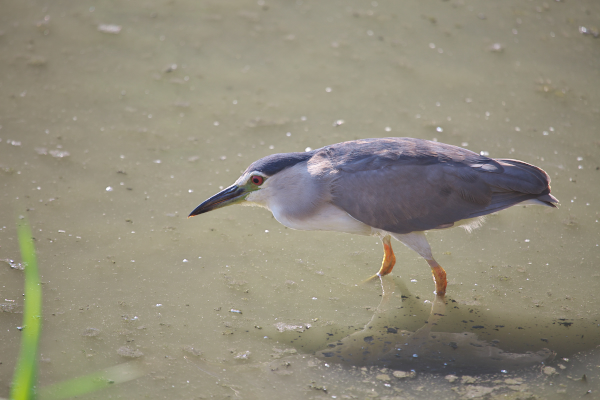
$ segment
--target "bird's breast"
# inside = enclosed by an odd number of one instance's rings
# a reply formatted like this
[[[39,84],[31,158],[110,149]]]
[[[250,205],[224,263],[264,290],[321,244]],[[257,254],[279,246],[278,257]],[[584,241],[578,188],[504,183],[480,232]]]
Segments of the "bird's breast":
[[[290,228],[300,230],[314,230],[333,231],[365,235],[371,235],[373,231],[371,227],[355,219],[341,209],[331,204],[326,204],[316,209],[313,213],[299,217],[287,214],[284,207],[273,206],[271,210],[275,218],[282,224]]]

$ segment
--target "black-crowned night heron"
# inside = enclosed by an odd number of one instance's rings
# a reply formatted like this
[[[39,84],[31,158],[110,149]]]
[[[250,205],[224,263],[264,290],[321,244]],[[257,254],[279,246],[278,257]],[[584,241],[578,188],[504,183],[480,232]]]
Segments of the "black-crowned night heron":
[[[424,231],[461,226],[470,231],[482,223],[483,216],[519,204],[535,204],[554,207],[558,200],[550,194],[550,178],[542,169],[521,161],[506,159],[492,159],[459,147],[425,140],[409,138],[377,138],[343,142],[307,152],[273,154],[252,163],[235,183],[205,201],[190,213],[190,217],[233,204],[253,205],[267,208],[281,224],[294,229],[334,231],[382,237],[384,251],[383,263],[377,275],[383,276],[391,272],[396,261],[389,237],[395,238],[422,256],[431,267],[438,295],[445,294],[447,283],[445,271],[434,259]]]

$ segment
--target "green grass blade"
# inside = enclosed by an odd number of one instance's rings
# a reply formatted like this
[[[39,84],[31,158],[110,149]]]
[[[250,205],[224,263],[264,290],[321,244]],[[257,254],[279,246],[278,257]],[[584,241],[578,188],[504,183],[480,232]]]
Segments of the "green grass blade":
[[[10,396],[11,400],[27,400],[36,398],[36,393],[38,362],[38,347],[41,328],[42,292],[33,240],[29,226],[26,220],[22,220],[18,225],[18,236],[22,259],[25,265],[24,275],[25,273],[23,324],[20,353],[12,383]]]
[[[91,374],[61,382],[45,387],[40,390],[39,396],[41,400],[58,400],[82,395],[94,391],[106,388],[115,384],[121,383],[132,380],[144,375],[144,373],[140,365],[134,362],[130,362],[111,367]]]

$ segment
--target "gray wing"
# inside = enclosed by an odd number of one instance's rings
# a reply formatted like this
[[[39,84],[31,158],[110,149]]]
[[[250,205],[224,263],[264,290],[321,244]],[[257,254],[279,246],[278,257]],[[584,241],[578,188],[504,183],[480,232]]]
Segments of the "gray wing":
[[[406,233],[452,226],[456,221],[480,216],[504,209],[523,201],[537,199],[551,206],[558,201],[549,194],[549,178],[544,171],[534,166],[516,160],[494,160],[455,146],[409,138],[386,138],[348,142],[319,149],[313,158],[327,160],[335,175],[332,191],[333,203],[358,220],[373,227],[396,233]]]

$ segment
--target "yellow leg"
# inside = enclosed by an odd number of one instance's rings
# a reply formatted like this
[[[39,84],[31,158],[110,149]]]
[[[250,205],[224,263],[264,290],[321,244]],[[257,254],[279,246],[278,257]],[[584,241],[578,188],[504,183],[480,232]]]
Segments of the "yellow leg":
[[[391,245],[391,239],[390,235],[386,235],[383,239],[384,256],[382,262],[381,268],[377,274],[377,276],[384,276],[390,273],[395,265],[396,259],[393,251]]]
[[[375,278],[385,276],[391,272],[395,264],[396,259],[391,246],[391,237],[388,235],[383,238],[382,243],[383,241],[384,255],[382,265],[378,273],[370,277],[363,282],[367,282],[372,280]]]
[[[445,294],[447,285],[446,272],[435,260],[432,259],[427,261],[431,268],[434,282],[436,287],[436,295],[442,296]]]

